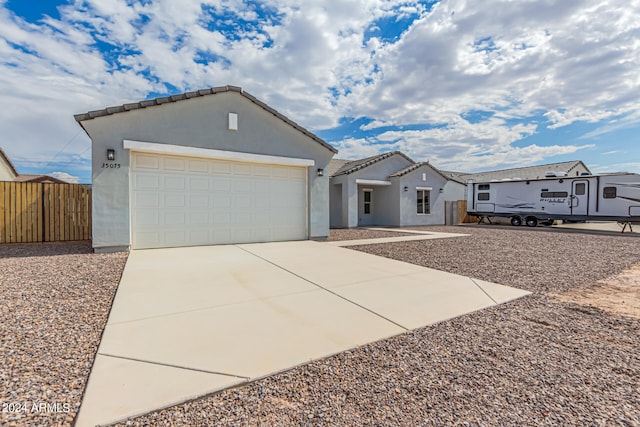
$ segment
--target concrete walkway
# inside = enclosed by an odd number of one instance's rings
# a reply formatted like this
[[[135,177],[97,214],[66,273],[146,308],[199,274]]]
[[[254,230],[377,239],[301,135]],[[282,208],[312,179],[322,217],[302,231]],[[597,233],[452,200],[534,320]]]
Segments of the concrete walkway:
[[[518,298],[529,293],[520,290],[312,241],[161,249],[133,251],[129,256],[102,339],[77,420],[77,426],[106,424],[166,407],[200,396],[261,378],[298,365],[381,339]]]
[[[366,239],[348,240],[334,241],[326,242],[331,245],[343,247],[387,243],[410,241],[426,240],[470,236],[467,234],[422,231],[400,228],[366,228],[370,230],[385,231],[400,233],[406,233],[410,236],[398,236]]]

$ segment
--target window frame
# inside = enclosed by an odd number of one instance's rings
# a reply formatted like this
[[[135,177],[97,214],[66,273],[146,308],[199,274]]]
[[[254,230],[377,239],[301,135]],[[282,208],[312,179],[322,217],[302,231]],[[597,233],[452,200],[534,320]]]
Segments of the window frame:
[[[421,189],[416,189],[416,209],[417,215],[431,215],[430,202],[431,197],[430,196],[431,190]]]
[[[613,199],[617,198],[617,187],[613,186],[609,186],[607,187],[603,187],[603,199]]]
[[[363,190],[363,214],[368,215],[372,214],[371,213],[372,201],[372,195],[373,191],[371,190]]]

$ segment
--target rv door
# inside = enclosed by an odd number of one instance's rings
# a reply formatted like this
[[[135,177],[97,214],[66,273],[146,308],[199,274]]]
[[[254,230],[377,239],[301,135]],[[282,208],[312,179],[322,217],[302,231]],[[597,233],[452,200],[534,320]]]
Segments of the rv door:
[[[570,197],[571,215],[588,215],[589,186],[588,180],[575,180],[572,184],[572,193]]]

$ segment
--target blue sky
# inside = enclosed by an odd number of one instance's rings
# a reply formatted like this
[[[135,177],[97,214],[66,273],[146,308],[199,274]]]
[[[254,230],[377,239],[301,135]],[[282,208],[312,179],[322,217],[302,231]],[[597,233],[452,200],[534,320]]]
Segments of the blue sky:
[[[21,173],[49,173],[71,181],[90,182],[90,140],[73,119],[73,114],[139,100],[227,84],[238,85],[338,148],[338,158],[358,158],[399,149],[418,161],[427,160],[444,170],[481,171],[582,159],[594,172],[621,171],[640,172],[640,14],[638,1],[549,0],[544,2],[495,0],[473,1],[319,0],[82,0],[54,1],[0,0],[0,144]]]

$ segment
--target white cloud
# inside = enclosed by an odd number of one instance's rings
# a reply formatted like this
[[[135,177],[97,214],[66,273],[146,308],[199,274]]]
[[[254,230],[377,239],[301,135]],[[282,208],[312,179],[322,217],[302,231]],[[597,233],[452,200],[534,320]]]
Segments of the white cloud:
[[[79,183],[79,177],[75,176],[73,176],[65,172],[53,172],[48,174],[48,175],[66,182],[69,183],[75,184]]]
[[[348,138],[337,143],[333,144],[339,151],[338,155],[336,155],[336,158],[350,160],[354,160],[372,156],[385,152],[397,150],[397,145],[392,143],[383,143],[371,144],[371,142],[363,139]]]
[[[477,167],[479,161],[498,167],[543,160],[554,155],[574,154],[586,146],[576,144],[518,147],[513,144],[545,127],[560,129],[579,122],[600,123],[597,129],[584,135],[585,140],[639,124],[640,48],[637,35],[640,31],[640,0],[558,0],[546,2],[493,0],[477,1],[445,0],[428,7],[404,0],[351,0],[328,2],[324,0],[271,0],[249,5],[240,0],[158,0],[151,2],[126,2],[119,0],[76,0],[58,9],[62,19],[45,18],[33,24],[11,14],[0,0],[0,121],[4,124],[0,145],[23,165],[87,159],[88,140],[83,133],[69,144],[79,130],[71,114],[146,98],[170,85],[181,91],[226,84],[239,85],[302,125],[315,131],[337,126],[341,118],[366,118],[371,121],[360,129],[375,134],[382,127],[397,127],[376,137],[349,139],[336,144],[344,156],[371,155],[388,148],[407,150],[407,154],[457,168]],[[378,37],[365,40],[366,31],[383,28],[380,18],[399,19],[420,16],[397,39]],[[494,113],[474,122],[460,118],[475,110]],[[433,125],[433,129],[404,132],[402,125]],[[97,45],[114,47],[104,55]],[[534,118],[545,118],[535,125]]]

